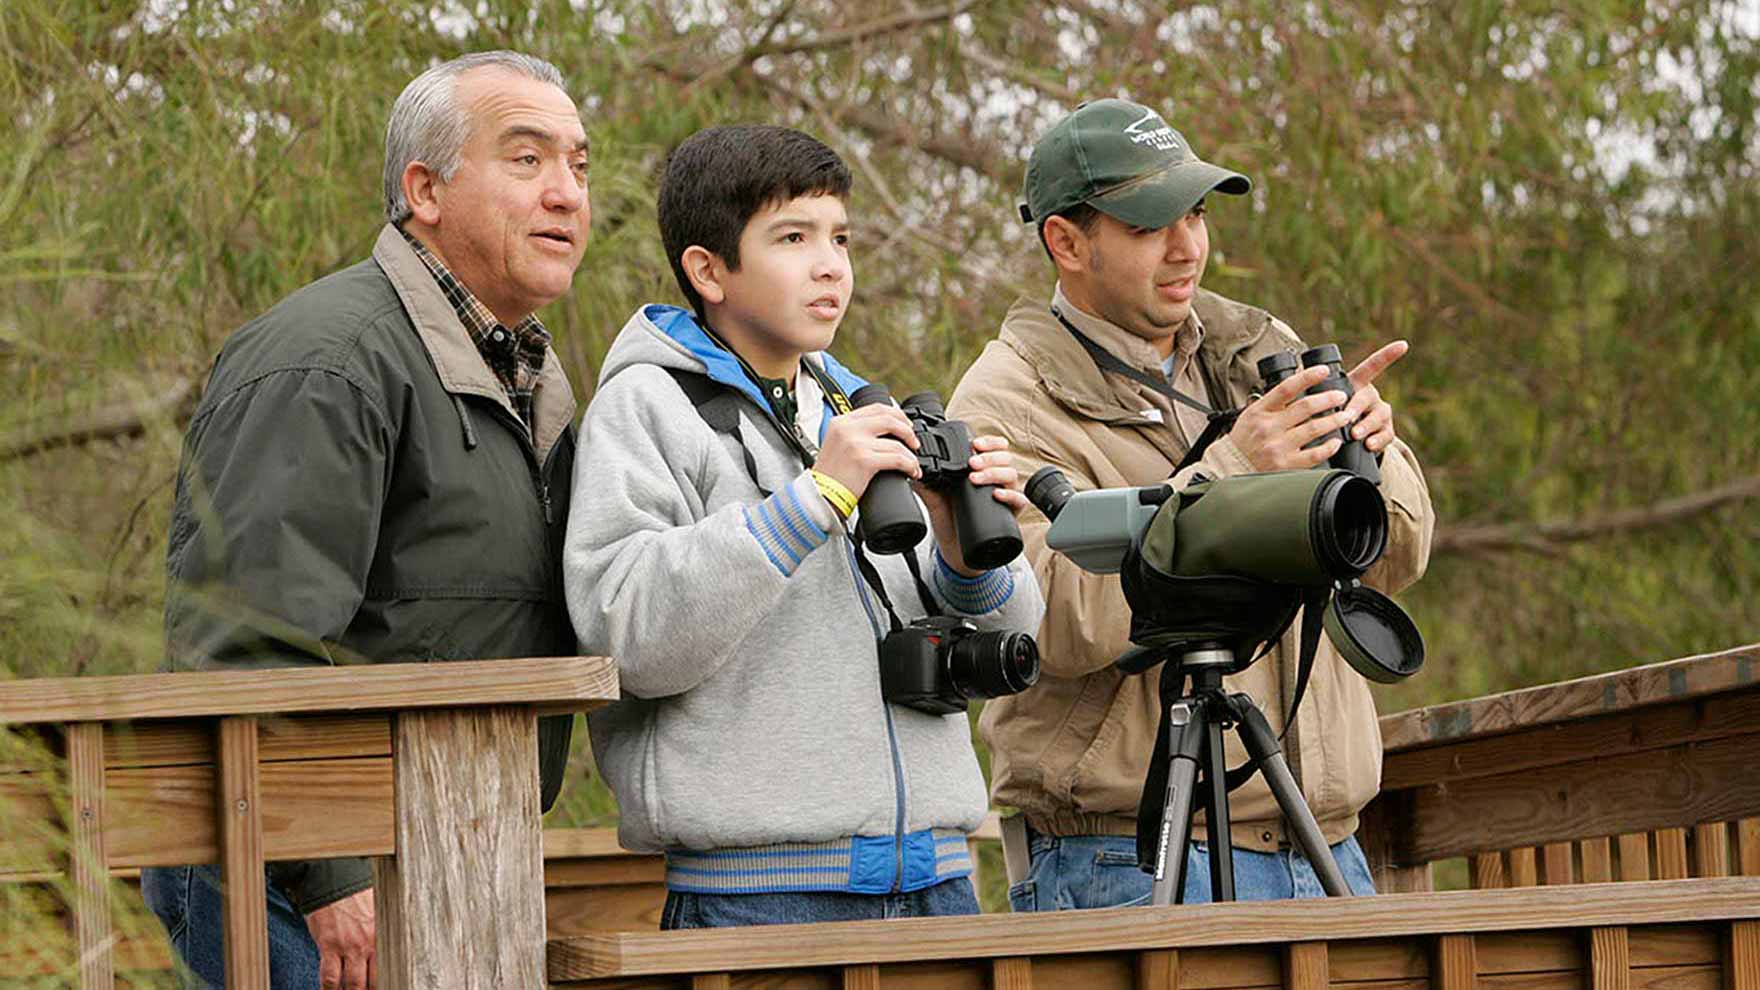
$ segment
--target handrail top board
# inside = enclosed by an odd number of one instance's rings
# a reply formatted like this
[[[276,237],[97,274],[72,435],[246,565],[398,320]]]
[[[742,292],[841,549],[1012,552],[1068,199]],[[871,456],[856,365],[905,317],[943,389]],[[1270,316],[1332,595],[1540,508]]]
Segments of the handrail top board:
[[[1743,877],[1392,895],[1319,901],[1250,902],[1157,908],[1149,907],[774,926],[716,930],[598,933],[549,940],[548,974],[551,981],[691,973],[1152,949],[1205,947],[1503,931],[1700,922],[1760,918],[1760,879]]]
[[[586,710],[619,697],[615,662],[603,656],[395,663],[240,670],[196,671],[114,676],[0,680],[0,725],[329,712],[402,710],[530,704],[557,711]]]
[[[1384,747],[1389,751],[1460,741],[1599,715],[1618,713],[1653,704],[1684,700],[1760,684],[1760,642],[1719,652],[1661,662],[1576,679],[1389,714],[1379,720]]]

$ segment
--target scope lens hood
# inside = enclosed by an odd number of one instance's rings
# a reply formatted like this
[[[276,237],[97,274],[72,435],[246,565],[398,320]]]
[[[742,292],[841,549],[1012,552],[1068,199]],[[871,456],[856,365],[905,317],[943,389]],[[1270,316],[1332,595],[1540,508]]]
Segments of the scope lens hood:
[[[1338,587],[1323,617],[1323,625],[1331,641],[1351,667],[1367,679],[1382,684],[1396,683],[1417,672],[1424,663],[1425,649],[1422,637],[1414,622],[1394,601],[1377,591],[1354,582]]]
[[[1321,483],[1314,496],[1310,524],[1316,557],[1326,575],[1333,580],[1348,580],[1358,577],[1378,560],[1385,549],[1388,523],[1385,505],[1377,486],[1361,477],[1343,470],[1333,470]]]

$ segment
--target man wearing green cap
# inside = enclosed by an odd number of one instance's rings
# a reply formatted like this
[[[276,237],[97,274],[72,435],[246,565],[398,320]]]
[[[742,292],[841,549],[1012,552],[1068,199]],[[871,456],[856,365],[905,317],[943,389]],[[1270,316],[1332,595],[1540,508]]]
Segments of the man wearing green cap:
[[[1426,565],[1435,518],[1417,459],[1395,433],[1392,410],[1372,383],[1408,349],[1403,341],[1383,346],[1349,374],[1356,393],[1302,394],[1324,378],[1324,369],[1307,369],[1259,397],[1258,359],[1304,345],[1287,325],[1261,310],[1198,288],[1210,252],[1205,199],[1213,192],[1239,196],[1252,189],[1247,177],[1204,161],[1152,108],[1109,98],[1081,105],[1039,141],[1029,161],[1021,219],[1035,224],[1059,279],[1048,300],[1021,300],[959,386],[947,410],[979,432],[1006,435],[1022,472],[1055,465],[1080,489],[1171,483],[1177,489],[1203,477],[1315,467],[1337,451],[1337,438],[1305,450],[1308,442],[1347,426],[1378,457],[1389,520],[1387,552],[1363,581],[1390,595],[1417,580]],[[987,702],[979,724],[992,752],[993,802],[1022,812],[1005,822],[1014,910],[1046,910],[1148,903],[1153,881],[1138,868],[1134,837],[1138,804],[1161,713],[1156,679],[1116,672],[1111,662],[1129,648],[1129,611],[1117,575],[1091,575],[1046,547],[1047,522],[1035,512],[1022,512],[1020,526],[1048,605],[1039,636],[1043,677],[1033,690]],[[1302,705],[1290,719],[1300,621],[1258,662],[1224,681],[1228,690],[1246,692],[1264,711],[1352,889],[1374,891],[1363,853],[1353,837],[1360,810],[1378,790],[1382,746],[1368,685],[1323,637]],[[1313,868],[1291,843],[1264,778],[1257,775],[1229,796],[1237,898],[1266,899],[1321,894]],[[1198,842],[1187,857],[1185,903],[1209,899],[1208,851]],[[1238,738],[1226,739],[1231,768],[1247,761]],[[1212,421],[1205,411],[1242,408],[1237,419]]]

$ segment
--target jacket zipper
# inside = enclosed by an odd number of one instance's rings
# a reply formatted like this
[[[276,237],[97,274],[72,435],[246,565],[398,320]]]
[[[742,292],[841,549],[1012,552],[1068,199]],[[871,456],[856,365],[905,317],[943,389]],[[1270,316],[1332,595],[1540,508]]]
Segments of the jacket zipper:
[[[544,461],[540,463],[531,435],[531,427],[497,403],[493,403],[493,416],[509,427],[519,440],[532,471],[532,477],[546,526],[555,525],[553,503],[547,476],[547,471],[561,445],[561,440],[552,446]]]

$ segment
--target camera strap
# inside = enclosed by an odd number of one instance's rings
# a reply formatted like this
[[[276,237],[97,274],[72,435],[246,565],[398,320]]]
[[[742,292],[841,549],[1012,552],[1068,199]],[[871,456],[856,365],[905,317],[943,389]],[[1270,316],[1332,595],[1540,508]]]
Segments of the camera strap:
[[[1197,462],[1212,443],[1230,430],[1240,413],[1240,409],[1218,410],[1176,389],[1163,377],[1150,374],[1127,363],[1084,334],[1067,319],[1056,306],[1051,306],[1051,313],[1087,352],[1100,371],[1121,375],[1207,416],[1207,424],[1175,469],[1176,473]]]

